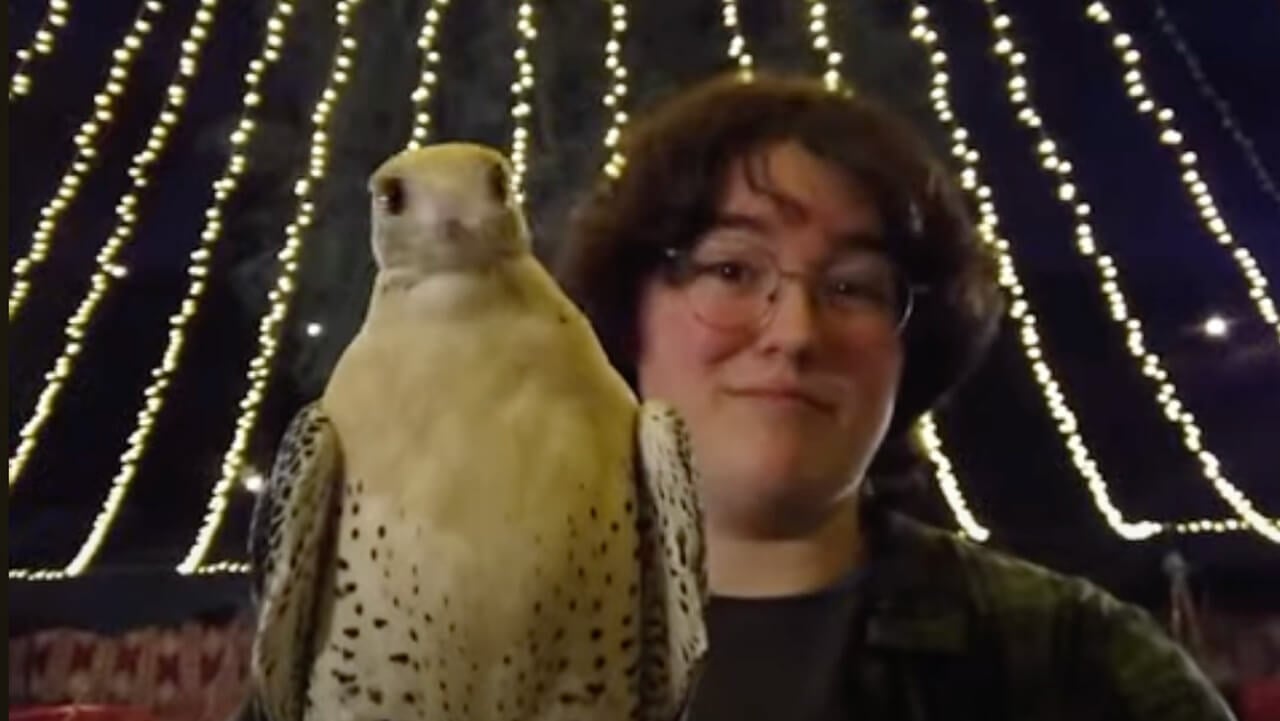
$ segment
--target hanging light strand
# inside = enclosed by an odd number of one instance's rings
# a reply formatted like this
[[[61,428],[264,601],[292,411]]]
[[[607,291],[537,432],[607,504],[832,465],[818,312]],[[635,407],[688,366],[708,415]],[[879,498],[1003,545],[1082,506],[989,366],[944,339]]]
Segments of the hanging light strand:
[[[113,282],[127,276],[127,270],[117,263],[117,257],[134,236],[138,219],[140,193],[149,184],[148,171],[163,152],[171,132],[181,118],[188,84],[197,72],[197,57],[208,35],[219,0],[202,0],[194,15],[173,78],[167,88],[164,101],[151,128],[144,148],[135,155],[128,170],[130,188],[119,200],[115,209],[117,220],[111,234],[96,256],[96,268],[90,279],[88,290],[64,328],[65,345],[45,377],[46,383],[39,395],[32,414],[20,429],[18,446],[9,460],[9,485],[12,490],[37,446],[42,427],[51,415],[64,384],[72,373],[83,346],[88,329],[98,305],[112,287]]]
[[[269,310],[259,319],[258,350],[248,367],[246,393],[239,402],[240,414],[236,421],[233,438],[223,457],[220,476],[211,495],[204,519],[192,545],[178,569],[183,574],[193,573],[201,566],[224,517],[230,492],[243,467],[249,439],[255,426],[270,375],[272,363],[279,349],[278,337],[296,287],[300,253],[305,232],[313,225],[315,209],[312,193],[325,176],[329,160],[329,124],[332,113],[349,78],[358,44],[352,26],[352,16],[361,0],[339,0],[335,11],[339,37],[329,75],[311,116],[313,128],[307,169],[293,185],[297,203],[294,220],[286,226],[284,244],[278,255],[280,269],[274,286],[268,295]]]
[[[1154,2],[1157,25],[1162,33],[1166,36],[1186,65],[1198,90],[1213,106],[1217,112],[1222,126],[1228,131],[1240,149],[1262,189],[1280,208],[1280,187],[1261,159],[1252,140],[1245,132],[1236,118],[1229,103],[1218,92],[1204,71],[1197,57],[1187,43],[1161,0]]]
[[[17,66],[11,78],[9,89],[9,99],[11,103],[17,98],[31,94],[32,82],[29,67],[38,57],[47,57],[53,53],[58,33],[66,26],[70,10],[69,0],[50,0],[47,11],[37,27],[30,45],[18,50],[15,55],[18,61]]]
[[[932,413],[927,413],[919,419],[914,433],[924,447],[926,454],[934,468],[935,474],[944,497],[962,531],[963,535],[977,542],[986,542],[990,536],[990,530],[981,524],[972,513],[960,488],[960,484],[951,461],[945,453],[942,440]]]
[[[9,581],[30,582],[45,582],[62,581],[72,577],[61,569],[30,569],[18,568],[8,570],[8,577]],[[246,562],[225,561],[204,565],[192,571],[197,575],[247,575],[251,569],[250,564]]]
[[[243,575],[248,574],[251,570],[250,564],[246,562],[226,561],[220,561],[214,563],[203,565],[193,570],[193,574],[198,575]]]
[[[1125,328],[1126,348],[1137,363],[1142,374],[1157,386],[1155,400],[1162,410],[1164,418],[1178,430],[1184,447],[1198,460],[1203,475],[1217,493],[1250,528],[1274,543],[1280,543],[1280,524],[1259,512],[1248,497],[1226,478],[1218,458],[1203,443],[1203,433],[1190,410],[1184,405],[1160,357],[1146,346],[1141,321],[1130,313],[1129,305],[1121,288],[1120,272],[1114,258],[1101,250],[1089,220],[1091,209],[1073,179],[1071,162],[1065,158],[1057,143],[1045,128],[1042,118],[1031,101],[1028,77],[1022,69],[1028,60],[1026,54],[1018,49],[1012,37],[1012,19],[999,10],[995,0],[983,0],[994,36],[994,52],[1003,62],[1009,74],[1007,90],[1010,101],[1018,109],[1017,120],[1033,130],[1038,140],[1036,147],[1043,169],[1055,177],[1057,183],[1056,198],[1073,211],[1077,253],[1092,261],[1099,277],[1099,286],[1108,304],[1111,320]]]
[[[121,44],[113,52],[113,61],[106,81],[93,98],[94,108],[73,137],[76,148],[68,170],[63,174],[56,193],[40,210],[40,219],[27,252],[13,264],[11,271],[11,286],[9,294],[9,319],[11,324],[31,291],[30,273],[47,259],[59,218],[75,199],[84,180],[99,154],[95,144],[99,137],[112,123],[115,117],[113,106],[126,89],[132,64],[141,51],[158,15],[163,9],[163,3],[158,0],[145,0]]]
[[[1205,534],[1209,533],[1218,534],[1229,532],[1235,532],[1250,531],[1248,525],[1239,519],[1231,518],[1227,519],[1206,519],[1174,522],[1173,527],[1176,532],[1183,535]]]
[[[441,55],[435,48],[441,20],[444,13],[448,8],[449,0],[436,0],[427,5],[417,43],[422,56],[420,73],[417,85],[411,96],[414,120],[407,148],[418,148],[427,142],[431,127],[430,103],[438,78],[437,71]]]
[[[935,475],[941,491],[964,535],[978,542],[985,542],[990,536],[990,531],[976,519],[965,500],[954,466],[946,454],[941,436],[931,413],[921,417],[913,433],[923,447],[934,468]],[[850,88],[843,78],[840,71],[843,55],[834,45],[831,37],[827,34],[828,6],[820,0],[807,0],[809,16],[808,29],[813,50],[823,60],[825,68],[823,75],[824,86],[831,92],[851,92]]]
[[[625,0],[604,0],[609,16],[609,29],[605,46],[605,67],[609,77],[609,87],[602,99],[604,113],[609,117],[609,123],[604,135],[603,145],[608,157],[603,170],[611,178],[619,178],[625,165],[625,158],[618,149],[622,131],[628,119],[627,113],[624,109],[627,92],[627,70],[622,57],[622,45],[627,27],[627,12]]]
[[[930,98],[933,111],[952,139],[951,153],[961,165],[960,185],[973,196],[980,217],[977,226],[979,240],[996,254],[998,265],[998,281],[1011,298],[1010,316],[1018,325],[1021,348],[1060,437],[1064,442],[1073,465],[1085,482],[1096,508],[1115,532],[1126,540],[1144,540],[1164,530],[1163,524],[1148,521],[1129,522],[1110,498],[1108,486],[1079,430],[1077,420],[1058,382],[1041,345],[1037,318],[1018,274],[1007,239],[1001,236],[998,216],[992,189],[981,178],[978,167],[980,154],[970,143],[969,132],[957,118],[950,97],[950,79],[947,56],[937,32],[930,24],[928,7],[918,3],[912,9],[910,35],[928,54],[932,68]]]
[[[515,62],[517,76],[511,87],[512,93],[511,115],[512,123],[512,134],[510,158],[513,171],[512,185],[517,204],[522,205],[525,197],[524,184],[528,169],[528,151],[530,138],[529,121],[532,112],[531,95],[534,89],[534,68],[532,58],[532,45],[536,36],[533,4],[527,0],[520,0],[517,5]]]
[[[843,55],[834,48],[827,26],[829,14],[829,8],[823,0],[806,0],[808,11],[808,19],[807,26],[812,48],[824,64],[823,81],[827,89],[833,91],[846,89],[840,71]]]
[[[1280,341],[1280,314],[1273,299],[1267,293],[1269,282],[1250,251],[1236,242],[1217,206],[1208,184],[1198,168],[1198,155],[1189,148],[1184,135],[1175,124],[1175,112],[1153,96],[1145,80],[1141,67],[1141,54],[1134,44],[1133,37],[1119,28],[1105,3],[1096,1],[1087,6],[1086,17],[1110,32],[1112,48],[1126,69],[1123,76],[1128,96],[1138,112],[1154,118],[1158,139],[1175,157],[1180,169],[1180,179],[1205,228],[1231,256],[1247,283],[1250,297],[1264,321],[1270,325]]]
[[[160,361],[150,372],[151,381],[144,390],[134,429],[129,435],[127,448],[121,456],[108,499],[74,561],[66,569],[69,574],[78,575],[96,555],[127,493],[145,453],[159,414],[167,398],[167,391],[180,360],[188,325],[197,314],[206,286],[212,254],[221,236],[223,205],[235,190],[246,165],[245,152],[255,130],[251,110],[262,102],[259,94],[262,75],[279,57],[287,24],[295,11],[291,2],[278,2],[266,23],[266,34],[262,50],[251,63],[247,72],[239,121],[229,137],[230,156],[221,177],[212,184],[213,203],[204,211],[205,222],[197,249],[192,252],[186,274],[189,278],[187,290],[176,312],[169,317],[168,340]]]
[[[726,50],[730,61],[738,70],[739,75],[742,79],[750,80],[754,70],[754,60],[748,49],[741,27],[737,0],[722,0],[722,21],[730,39]]]
[[[69,576],[61,569],[9,569],[8,574],[8,579],[12,581],[37,582],[59,581],[64,580]]]

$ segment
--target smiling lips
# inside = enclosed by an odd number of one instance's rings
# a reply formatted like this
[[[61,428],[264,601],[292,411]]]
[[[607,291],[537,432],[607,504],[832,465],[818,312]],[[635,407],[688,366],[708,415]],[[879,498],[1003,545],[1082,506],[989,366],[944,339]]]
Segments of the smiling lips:
[[[835,408],[834,404],[824,398],[823,395],[803,385],[790,383],[764,383],[764,384],[733,387],[729,389],[729,394],[733,396],[780,402],[800,403],[812,409],[828,413],[833,412]]]

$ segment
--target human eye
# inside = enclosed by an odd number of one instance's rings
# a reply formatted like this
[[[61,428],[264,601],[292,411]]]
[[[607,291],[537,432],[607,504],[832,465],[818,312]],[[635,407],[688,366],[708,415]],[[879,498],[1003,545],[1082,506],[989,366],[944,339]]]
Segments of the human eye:
[[[704,274],[722,283],[733,285],[750,285],[760,276],[759,271],[748,262],[740,260],[722,260],[703,266]]]
[[[696,275],[700,279],[711,281],[721,285],[739,288],[750,288],[759,285],[767,273],[768,263],[756,253],[747,248],[724,245],[709,245],[694,255],[693,262]]]
[[[824,293],[837,307],[858,307],[867,304],[885,308],[892,306],[896,301],[896,284],[893,271],[887,264],[862,260],[839,263],[832,267],[826,275],[824,283]]]

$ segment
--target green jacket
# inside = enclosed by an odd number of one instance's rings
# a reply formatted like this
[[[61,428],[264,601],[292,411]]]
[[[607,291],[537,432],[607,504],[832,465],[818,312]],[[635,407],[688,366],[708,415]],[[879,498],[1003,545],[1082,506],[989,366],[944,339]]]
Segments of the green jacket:
[[[1057,574],[890,512],[867,514],[870,562],[848,652],[850,680],[858,721],[885,720],[920,721],[973,719],[1035,721],[1052,719],[1174,721],[1234,719],[1232,711],[1192,660],[1143,609],[1120,601],[1085,580]]]

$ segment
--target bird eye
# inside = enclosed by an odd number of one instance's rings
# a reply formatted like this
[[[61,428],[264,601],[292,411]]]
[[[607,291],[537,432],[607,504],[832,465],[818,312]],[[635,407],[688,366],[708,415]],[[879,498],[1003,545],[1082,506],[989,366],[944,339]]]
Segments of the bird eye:
[[[403,212],[406,199],[403,183],[399,178],[392,177],[384,180],[379,184],[376,200],[383,211],[391,215],[398,215]]]
[[[490,166],[488,177],[489,186],[490,191],[497,202],[504,205],[509,201],[510,187],[510,181],[504,167],[500,164],[495,164]]]

